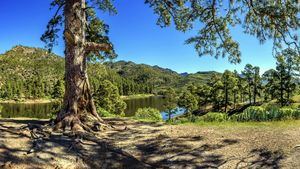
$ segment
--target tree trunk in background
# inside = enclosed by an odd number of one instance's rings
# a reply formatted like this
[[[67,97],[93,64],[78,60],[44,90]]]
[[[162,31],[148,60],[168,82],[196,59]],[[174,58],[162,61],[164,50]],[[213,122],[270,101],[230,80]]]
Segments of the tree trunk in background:
[[[252,104],[252,100],[251,91],[251,86],[249,82],[249,92],[248,90],[249,94],[249,98],[250,106]]]
[[[225,113],[227,113],[228,97],[228,90],[227,83],[225,83]]]
[[[84,9],[85,9],[85,0],[66,0],[64,11],[65,21],[65,30],[64,34],[65,42],[65,93],[63,105],[63,110],[57,115],[56,122],[56,129],[63,128],[70,126],[73,131],[78,131],[89,130],[91,126],[84,124],[83,119],[90,115],[97,121],[102,122],[101,118],[98,116],[92,97],[88,80],[86,69],[86,56],[85,41],[86,17]]]
[[[256,85],[254,85],[254,90],[253,99],[254,97],[253,103],[256,104],[256,101],[257,89]]]

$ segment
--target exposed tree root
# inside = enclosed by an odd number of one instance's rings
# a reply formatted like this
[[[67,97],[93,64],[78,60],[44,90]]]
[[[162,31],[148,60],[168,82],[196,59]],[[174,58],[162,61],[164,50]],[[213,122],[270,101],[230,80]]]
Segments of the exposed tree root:
[[[57,131],[61,130],[64,131],[69,130],[75,133],[75,134],[78,133],[88,132],[92,133],[102,131],[112,127],[108,124],[103,121],[104,120],[101,121],[96,117],[90,114],[84,113],[78,115],[74,114],[68,114],[56,123],[53,128],[53,131]]]

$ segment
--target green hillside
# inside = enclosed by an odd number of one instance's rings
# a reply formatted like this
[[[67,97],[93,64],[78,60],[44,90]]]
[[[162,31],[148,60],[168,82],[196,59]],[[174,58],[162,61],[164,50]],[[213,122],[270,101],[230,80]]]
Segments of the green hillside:
[[[53,98],[58,89],[63,87],[64,65],[64,58],[40,48],[36,48],[23,46],[17,46],[0,55],[0,98],[5,99],[26,99],[49,98]],[[184,76],[174,71],[156,66],[152,66],[144,64],[137,64],[133,62],[117,61],[118,62],[93,63],[89,63],[88,70],[91,83],[93,89],[96,89],[99,83],[106,79],[110,81],[117,86],[121,95],[145,94],[152,93],[157,93],[167,87],[182,87],[187,84],[192,83],[197,84],[207,82],[215,72],[200,72],[193,74],[188,74]]]

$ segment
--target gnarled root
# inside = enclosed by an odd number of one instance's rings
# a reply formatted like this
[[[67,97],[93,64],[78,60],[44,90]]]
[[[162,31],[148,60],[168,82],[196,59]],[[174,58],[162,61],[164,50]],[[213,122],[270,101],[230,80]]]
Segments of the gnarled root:
[[[105,130],[110,127],[108,124],[106,124],[100,117],[101,121],[98,120],[100,119],[96,117],[90,113],[84,112],[83,114],[83,112],[79,114],[66,113],[62,119],[61,117],[61,120],[56,119],[57,122],[56,123],[54,127],[54,131],[62,130],[64,131],[69,129],[75,134],[86,132],[94,132],[101,131]]]

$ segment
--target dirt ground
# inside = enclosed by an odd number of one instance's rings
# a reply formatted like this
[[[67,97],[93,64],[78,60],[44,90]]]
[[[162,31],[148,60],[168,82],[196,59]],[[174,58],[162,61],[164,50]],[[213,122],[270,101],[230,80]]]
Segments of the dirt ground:
[[[19,119],[0,119],[0,168],[48,168],[61,169],[84,168],[127,168],[131,169],[138,168],[228,168],[300,168],[300,145],[300,125],[300,121],[264,123],[249,123],[212,124],[199,125],[195,124],[173,125],[167,125],[162,123],[140,122],[127,119],[105,119],[111,124],[117,128],[108,130],[98,135],[99,141],[90,141],[82,140],[74,142],[74,140],[67,136],[59,134],[53,134],[42,139],[33,140],[29,130],[22,130],[21,128],[29,123],[34,124],[42,124],[46,121],[41,120]]]

